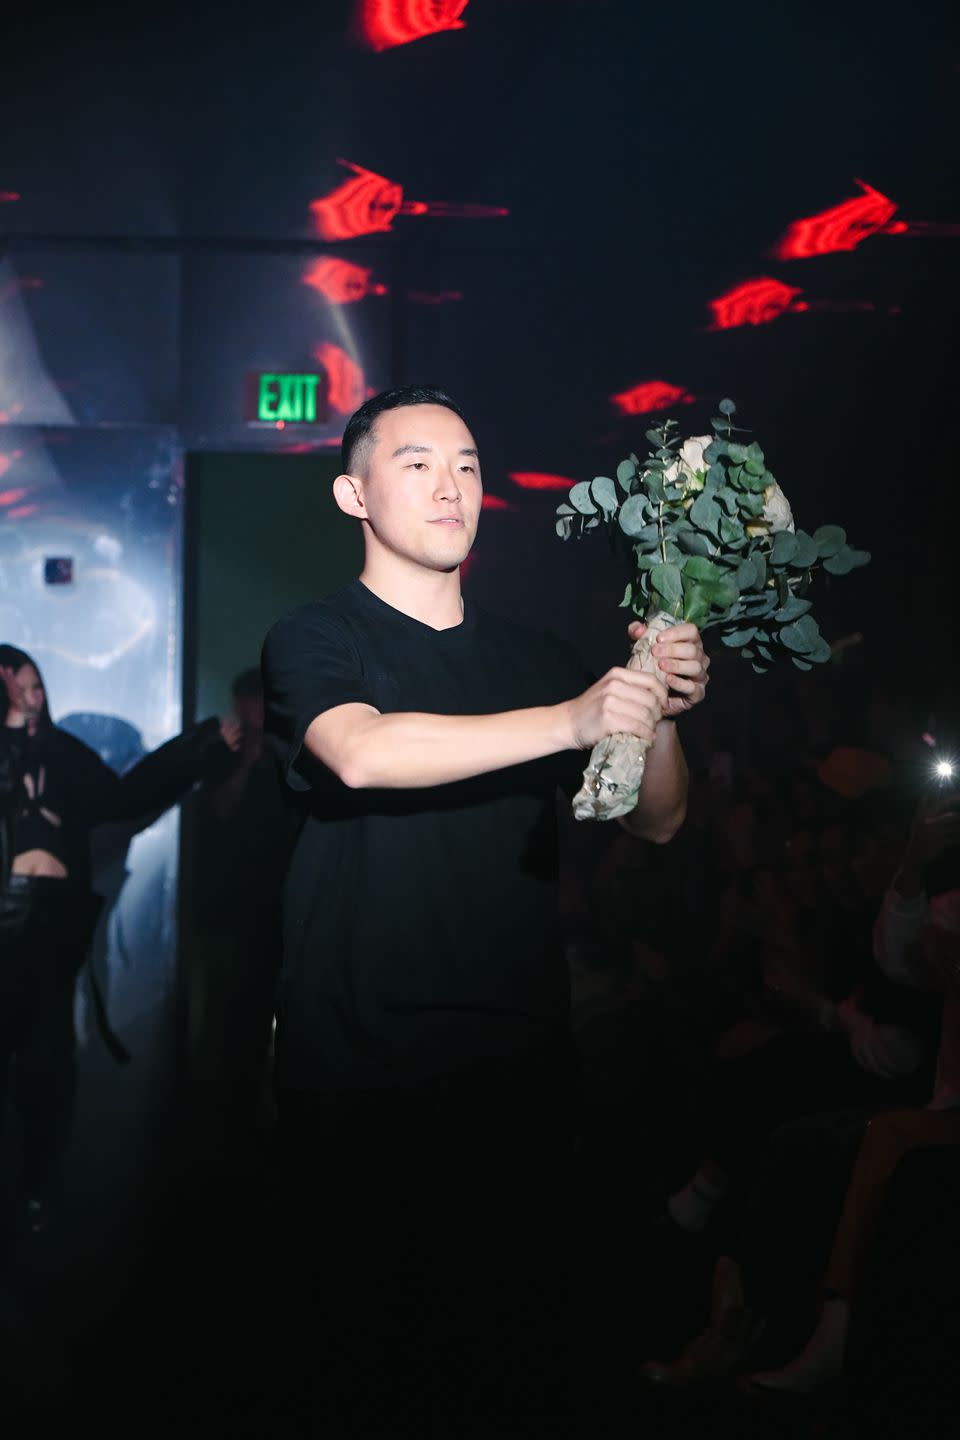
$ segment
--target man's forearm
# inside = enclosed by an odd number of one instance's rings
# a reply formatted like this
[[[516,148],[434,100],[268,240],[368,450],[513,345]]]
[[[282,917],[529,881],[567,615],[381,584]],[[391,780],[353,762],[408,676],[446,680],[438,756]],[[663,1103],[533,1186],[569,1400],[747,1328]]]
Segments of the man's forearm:
[[[674,720],[661,720],[657,726],[655,743],[647,753],[643,780],[635,810],[620,818],[621,826],[636,837],[663,844],[673,838],[685,818],[688,787],[688,771]]]
[[[452,716],[407,712],[379,715],[370,712],[358,716],[348,735],[332,747],[323,730],[324,715],[313,722],[304,739],[308,750],[335,772],[350,788],[422,788],[447,784],[533,760],[571,748],[570,728],[564,704],[476,716]]]

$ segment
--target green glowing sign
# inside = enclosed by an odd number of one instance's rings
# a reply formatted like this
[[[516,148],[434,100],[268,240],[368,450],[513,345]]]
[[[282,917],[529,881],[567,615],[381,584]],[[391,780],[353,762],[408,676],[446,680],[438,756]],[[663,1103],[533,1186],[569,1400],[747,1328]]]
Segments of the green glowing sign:
[[[250,399],[253,403],[248,405],[248,417],[262,423],[313,424],[327,420],[327,377],[323,372],[304,373],[260,372],[251,376]]]

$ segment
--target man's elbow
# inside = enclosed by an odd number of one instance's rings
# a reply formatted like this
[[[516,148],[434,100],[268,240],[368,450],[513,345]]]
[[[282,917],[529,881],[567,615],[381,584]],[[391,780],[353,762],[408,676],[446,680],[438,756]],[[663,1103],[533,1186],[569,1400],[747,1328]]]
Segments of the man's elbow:
[[[673,815],[668,821],[651,828],[645,838],[657,845],[665,845],[673,839],[681,828],[685,818],[686,812],[685,807]]]
[[[673,839],[681,827],[686,816],[686,802],[667,815],[653,817],[640,815],[636,812],[621,818],[622,827],[636,838],[658,845],[665,845]]]

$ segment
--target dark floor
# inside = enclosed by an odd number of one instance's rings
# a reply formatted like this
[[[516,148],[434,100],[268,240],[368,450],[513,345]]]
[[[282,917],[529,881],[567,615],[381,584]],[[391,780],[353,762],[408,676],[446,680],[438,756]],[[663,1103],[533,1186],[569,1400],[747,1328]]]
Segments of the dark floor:
[[[664,1123],[664,1105],[651,1097],[646,1118],[635,1104],[619,1106],[616,1070],[594,1061],[588,1071],[592,1144],[584,1150],[580,1230],[568,1242],[592,1281],[565,1360],[531,1397],[472,1413],[463,1382],[452,1396],[438,1375],[411,1401],[374,1405],[368,1386],[334,1406],[323,1355],[293,1350],[291,1336],[311,1336],[311,1306],[324,1301],[303,1294],[282,1187],[269,1099],[241,1142],[232,1143],[213,1109],[179,1102],[151,1062],[146,1035],[131,1065],[121,1069],[93,1048],[82,1056],[79,1114],[65,1194],[47,1231],[25,1234],[17,1206],[16,1177],[8,1165],[2,1197],[5,1241],[0,1292],[1,1412],[18,1424],[9,1434],[50,1433],[54,1425],[88,1423],[97,1434],[223,1434],[261,1429],[272,1435],[500,1437],[554,1435],[615,1440],[645,1432],[658,1436],[808,1437],[823,1440],[904,1432],[902,1419],[885,1433],[872,1413],[867,1424],[856,1394],[839,1393],[813,1403],[750,1401],[731,1384],[692,1394],[652,1392],[637,1376],[642,1359],[674,1354],[706,1311],[713,1256],[708,1243],[678,1244],[651,1225],[644,1203],[639,1135]],[[917,1409],[907,1426],[912,1437],[950,1433],[924,1421]]]

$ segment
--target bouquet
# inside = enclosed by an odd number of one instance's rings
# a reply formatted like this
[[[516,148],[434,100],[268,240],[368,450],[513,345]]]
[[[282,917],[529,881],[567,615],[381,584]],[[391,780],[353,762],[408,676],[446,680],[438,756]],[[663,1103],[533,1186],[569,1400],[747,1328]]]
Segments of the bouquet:
[[[736,404],[725,398],[711,424],[715,434],[680,439],[673,419],[645,433],[653,449],[643,462],[632,454],[618,465],[615,479],[603,476],[574,485],[556,513],[556,533],[565,540],[607,525],[616,550],[625,556],[628,577],[621,607],[630,609],[647,624],[646,632],[634,646],[626,666],[660,673],[650,649],[661,632],[684,619],[701,629],[719,628],[721,643],[736,650],[760,674],[785,655],[802,671],[830,659],[831,649],[821,634],[808,594],[816,569],[840,576],[870,561],[869,552],[850,547],[842,527],[825,523],[811,534],[796,528],[788,499],[767,467],[760,444],[735,438],[747,434],[733,423]],[[609,819],[629,812],[636,804],[649,743],[629,734],[607,736],[594,747],[573,807],[577,819]]]

